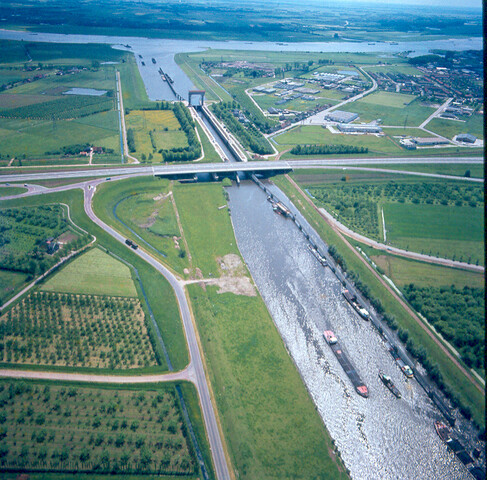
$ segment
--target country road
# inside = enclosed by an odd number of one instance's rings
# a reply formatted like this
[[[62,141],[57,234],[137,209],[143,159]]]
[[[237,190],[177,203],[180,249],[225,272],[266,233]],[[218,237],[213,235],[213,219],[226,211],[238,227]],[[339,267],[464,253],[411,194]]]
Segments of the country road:
[[[217,476],[218,479],[231,479],[226,459],[215,413],[211,400],[208,384],[204,369],[196,333],[183,285],[169,270],[158,261],[140,248],[132,251],[152,266],[166,278],[175,292],[179,307],[190,355],[190,367],[194,372],[194,382],[200,397],[201,406]],[[90,219],[114,238],[129,249],[125,242],[125,237],[103,222],[96,216],[92,208],[92,200],[97,184],[102,181],[98,180],[85,185],[84,190],[84,209]]]
[[[82,188],[84,193],[84,208],[87,215],[92,221],[131,251],[140,257],[152,266],[167,279],[173,289],[177,299],[190,356],[190,363],[185,369],[179,372],[160,374],[134,376],[126,375],[103,375],[8,369],[0,369],[0,376],[12,378],[21,378],[42,379],[124,384],[133,383],[148,383],[181,380],[187,380],[193,382],[198,392],[202,411],[217,477],[220,480],[230,480],[230,474],[224,450],[223,444],[204,369],[195,326],[190,311],[184,288],[184,284],[163,265],[147,253],[141,248],[133,250],[125,244],[125,237],[99,219],[95,214],[92,207],[92,201],[97,185],[105,181],[105,178],[43,190],[33,190],[20,196],[26,196],[78,188]],[[3,196],[0,201],[9,198]]]

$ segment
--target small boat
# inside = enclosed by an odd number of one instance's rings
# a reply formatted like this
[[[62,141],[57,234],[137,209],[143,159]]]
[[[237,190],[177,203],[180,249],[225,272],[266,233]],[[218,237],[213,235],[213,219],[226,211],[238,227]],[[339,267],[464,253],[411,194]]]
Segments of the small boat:
[[[442,441],[446,443],[450,441],[451,439],[451,431],[449,427],[442,422],[440,421],[435,421],[435,428],[439,436],[442,440]]]
[[[379,371],[379,377],[384,384],[397,398],[401,398],[401,394],[400,392],[394,384],[389,376],[385,374],[381,371]]]

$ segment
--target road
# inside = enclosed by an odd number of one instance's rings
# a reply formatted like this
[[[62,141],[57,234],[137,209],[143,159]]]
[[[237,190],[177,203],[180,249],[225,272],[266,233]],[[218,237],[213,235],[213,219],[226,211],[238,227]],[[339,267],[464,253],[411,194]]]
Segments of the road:
[[[152,266],[166,278],[175,292],[179,307],[190,355],[189,371],[194,370],[194,382],[199,393],[203,416],[205,423],[218,479],[230,479],[230,475],[216,418],[211,399],[195,329],[183,285],[167,268],[141,248],[132,251]],[[125,243],[125,237],[103,222],[94,214],[92,207],[92,200],[97,184],[103,182],[99,180],[88,184],[84,187],[84,204],[85,212],[91,220],[126,247],[130,249]]]
[[[125,112],[123,102],[122,88],[121,83],[120,73],[117,69],[116,75],[117,79],[118,97],[119,103],[121,124],[122,128],[123,148],[124,152],[123,153],[126,157],[132,160],[136,164],[140,164],[139,160],[129,154],[126,131],[125,116]]]
[[[193,322],[184,288],[184,283],[176,278],[167,268],[140,248],[132,251],[152,266],[166,278],[175,292],[182,320],[190,357],[190,362],[186,369],[179,372],[164,374],[133,376],[101,375],[95,375],[72,373],[49,372],[17,370],[12,369],[0,370],[0,377],[44,379],[107,383],[142,383],[181,380],[187,380],[194,383],[198,392],[217,477],[220,480],[229,480],[230,476],[222,441],[204,369],[195,327]],[[33,190],[29,194],[35,194],[81,188],[84,192],[84,208],[86,213],[91,220],[127,248],[124,237],[97,217],[92,208],[92,201],[97,185],[107,180],[99,179],[91,181],[57,187],[53,189]],[[1,200],[9,198],[4,196]]]
[[[177,165],[156,165],[148,166],[138,165],[123,167],[116,167],[85,170],[49,170],[41,172],[31,173],[9,174],[0,176],[1,182],[30,182],[48,179],[81,178],[102,176],[109,177],[123,175],[188,175],[200,173],[247,172],[261,172],[284,169],[292,169],[322,166],[334,166],[341,167],[363,165],[426,164],[483,164],[483,157],[476,156],[468,157],[388,157],[352,158],[301,160],[264,162],[255,161],[232,163],[204,163]]]
[[[438,116],[441,113],[443,113],[453,100],[453,98],[448,98],[441,106],[424,121],[420,124],[419,128],[422,129],[434,118]]]

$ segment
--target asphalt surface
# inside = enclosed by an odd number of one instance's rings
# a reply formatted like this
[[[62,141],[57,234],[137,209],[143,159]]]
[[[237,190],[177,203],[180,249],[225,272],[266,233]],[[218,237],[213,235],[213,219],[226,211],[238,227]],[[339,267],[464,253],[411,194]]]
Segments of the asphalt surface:
[[[48,189],[43,188],[39,189],[29,188],[27,193],[11,197],[2,197],[0,200],[80,188],[84,190],[84,208],[86,213],[91,220],[118,241],[151,265],[165,277],[175,292],[182,320],[191,361],[183,371],[163,374],[133,376],[127,375],[95,375],[74,373],[49,372],[8,369],[0,369],[0,376],[14,378],[26,378],[124,384],[133,383],[146,383],[182,380],[188,380],[195,384],[198,393],[217,477],[220,480],[230,480],[230,475],[214,410],[204,369],[196,333],[184,289],[184,283],[176,278],[170,271],[155,259],[140,248],[133,250],[124,243],[126,239],[112,228],[100,220],[94,213],[92,207],[92,200],[97,185],[108,180],[98,179]]]
[[[190,355],[190,362],[186,370],[190,373],[188,380],[192,380],[195,384],[199,394],[203,416],[206,427],[216,472],[218,479],[230,479],[229,471],[215,414],[211,400],[202,360],[196,335],[183,285],[170,271],[159,262],[140,248],[132,251],[152,266],[164,276],[170,284],[175,292],[179,307]],[[98,218],[94,213],[92,207],[92,199],[96,186],[100,181],[84,185],[84,205],[85,211],[91,220],[125,246],[130,249],[125,243],[125,238]]]
[[[471,157],[412,157],[364,158],[358,159],[352,158],[281,161],[262,162],[258,161],[231,163],[194,163],[179,165],[158,165],[148,166],[136,165],[128,167],[97,168],[93,169],[52,171],[47,170],[42,172],[0,175],[1,183],[14,181],[29,182],[50,179],[60,179],[104,176],[108,177],[124,175],[188,175],[200,173],[246,172],[244,171],[261,172],[291,168],[295,169],[322,166],[334,166],[381,165],[408,164],[459,164],[474,163],[483,164],[483,157],[475,156]]]

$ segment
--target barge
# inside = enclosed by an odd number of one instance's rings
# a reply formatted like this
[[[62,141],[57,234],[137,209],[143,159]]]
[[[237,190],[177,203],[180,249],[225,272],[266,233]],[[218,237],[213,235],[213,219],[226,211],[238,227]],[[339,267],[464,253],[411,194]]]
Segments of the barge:
[[[400,392],[394,384],[389,376],[385,374],[381,371],[379,371],[379,377],[384,384],[397,398],[401,398],[401,394]]]
[[[315,256],[322,266],[326,267],[328,265],[326,260],[325,257],[322,256],[317,249],[310,245],[308,245],[308,248],[314,256]]]
[[[357,297],[351,293],[347,290],[343,290],[343,295],[345,298],[350,304],[354,309],[363,319],[368,321],[370,316],[369,312],[362,306],[360,304],[358,301]]]
[[[351,363],[347,356],[342,349],[338,343],[338,340],[332,331],[326,330],[323,334],[326,340],[337,359],[347,375],[350,379],[357,393],[363,397],[368,398],[369,394],[367,386],[364,383],[360,378],[355,368]]]
[[[291,211],[281,202],[279,201],[277,202],[272,202],[272,206],[274,211],[279,214],[285,217],[291,217],[292,215]]]
[[[392,345],[388,342],[387,341],[387,346],[389,351],[401,370],[407,378],[413,378],[414,375],[412,370],[410,366],[403,361],[400,357],[397,351],[397,347]]]

